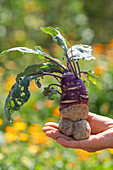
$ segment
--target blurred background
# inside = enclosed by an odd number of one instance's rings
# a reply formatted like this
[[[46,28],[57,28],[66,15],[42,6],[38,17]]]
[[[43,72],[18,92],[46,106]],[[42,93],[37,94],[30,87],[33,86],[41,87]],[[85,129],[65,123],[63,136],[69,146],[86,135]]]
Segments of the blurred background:
[[[80,43],[87,44],[92,46],[92,53],[96,58],[96,60],[88,62],[81,62],[80,66],[82,70],[94,70],[96,74],[100,77],[102,84],[102,89],[98,89],[95,85],[91,84],[88,88],[89,96],[89,111],[102,115],[113,118],[113,41],[113,0],[108,1],[104,0],[99,1],[97,0],[89,1],[91,0],[59,0],[55,1],[51,0],[14,0],[16,1],[8,0],[0,0],[0,51],[17,46],[25,46],[33,49],[35,46],[40,45],[44,50],[47,53],[58,59],[62,60],[63,52],[61,48],[57,44],[53,43],[51,37],[43,33],[40,29],[40,27],[50,26],[57,27],[63,35],[72,45]],[[4,103],[9,91],[14,83],[16,75],[24,69],[28,65],[41,62],[36,56],[30,55],[23,55],[17,52],[15,53],[11,53],[0,58],[0,138],[0,170],[41,170],[46,169],[53,170],[61,169],[65,170],[76,169],[81,170],[96,169],[105,169],[109,170],[113,169],[113,149],[104,150],[94,153],[90,153],[77,149],[66,149],[59,145],[54,141],[46,137],[42,130],[43,125],[47,122],[50,121],[58,122],[60,120],[59,107],[59,95],[56,96],[54,102],[42,97],[42,89],[39,89],[33,81],[30,86],[31,96],[29,101],[18,111],[13,114],[13,120],[14,124],[11,126],[7,123],[4,117]],[[42,80],[43,87],[48,85],[52,79],[48,78]]]

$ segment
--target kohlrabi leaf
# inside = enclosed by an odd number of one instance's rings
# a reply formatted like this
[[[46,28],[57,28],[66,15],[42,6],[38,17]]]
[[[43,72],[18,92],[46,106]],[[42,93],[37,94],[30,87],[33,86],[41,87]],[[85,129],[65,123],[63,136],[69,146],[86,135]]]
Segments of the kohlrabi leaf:
[[[54,64],[59,65],[59,68],[60,70],[63,69],[61,70],[65,69],[66,71],[66,67],[60,62],[62,61],[58,61],[60,60],[54,58],[47,54],[43,52],[43,50],[40,46],[36,46],[38,47],[35,47],[35,50],[24,47],[17,47],[6,50],[1,53],[0,56],[2,56],[12,51],[18,51],[24,54],[33,54],[37,55],[40,59],[44,59],[45,61],[50,62],[50,63],[56,65]]]
[[[89,86],[89,83],[85,78],[81,77],[81,78],[87,87]]]
[[[34,54],[39,55],[39,54],[43,56],[43,58],[45,58],[43,53],[41,49],[38,48],[35,50],[25,47],[13,47],[15,48],[11,48],[2,52],[0,55],[1,56],[2,56],[12,51],[18,51],[24,54]]]
[[[95,74],[91,71],[87,71],[89,72],[84,72],[84,73],[93,84],[95,84],[100,90],[102,87],[102,85],[100,80],[99,77],[95,76]]]
[[[33,80],[34,79],[40,77],[42,77],[43,76],[43,72],[51,73],[55,72],[59,73],[63,73],[63,69],[58,65],[54,63],[48,64],[50,63],[45,63],[41,64],[37,64],[31,65],[25,68],[23,72],[19,73],[16,78],[17,83],[19,81],[21,77],[27,76],[31,76]],[[35,77],[32,77],[33,76]]]
[[[37,79],[36,77],[35,82],[36,84],[40,89],[41,87],[40,79]]]
[[[10,123],[11,121],[11,116],[14,111],[19,110],[22,105],[26,102],[27,102],[30,96],[30,91],[29,93],[28,87],[30,82],[30,78],[28,77],[24,77],[19,83],[15,83],[12,87],[6,100],[4,110],[5,108],[5,116],[8,122]]]
[[[52,87],[50,87],[50,84],[49,86],[44,88],[43,95],[43,96],[47,96],[49,98],[47,99],[53,100],[53,97],[56,93],[57,95],[57,90]]]
[[[72,60],[72,55],[74,59],[74,61],[78,61],[80,59],[91,60],[96,58],[91,55],[91,50],[92,52],[91,46],[85,45],[78,44],[80,45],[75,45],[70,48],[67,53],[70,59]]]
[[[53,37],[53,41],[55,42],[63,48],[66,53],[68,49],[67,45],[68,46],[70,46],[69,42],[62,36],[57,27],[56,29],[52,27],[44,27],[46,28],[41,28],[42,31],[52,36]]]

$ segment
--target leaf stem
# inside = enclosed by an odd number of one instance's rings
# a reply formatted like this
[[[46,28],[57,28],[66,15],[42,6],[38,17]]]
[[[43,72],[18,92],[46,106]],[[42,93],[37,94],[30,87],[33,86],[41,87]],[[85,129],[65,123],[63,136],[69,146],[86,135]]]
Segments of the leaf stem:
[[[77,79],[78,77],[78,76],[74,69],[70,60],[66,51],[66,56],[69,63],[74,74]]]
[[[80,78],[81,76],[80,67],[79,66],[78,61],[76,62],[79,74]]]
[[[52,76],[56,78],[56,77],[62,79],[62,77],[58,75],[51,73],[44,72],[42,73],[33,73],[28,75],[28,77],[36,75],[40,75],[45,76],[43,75],[48,75]]]
[[[61,94],[58,90],[57,93],[61,95]]]
[[[75,71],[77,74],[77,72],[74,60],[72,50],[72,46],[71,48],[72,60]]]
[[[50,84],[50,86],[54,85],[60,87],[61,87],[61,85],[55,84]]]
[[[68,71],[66,67],[60,64],[60,63],[49,57],[44,55],[45,58],[50,60],[60,66],[65,72]]]

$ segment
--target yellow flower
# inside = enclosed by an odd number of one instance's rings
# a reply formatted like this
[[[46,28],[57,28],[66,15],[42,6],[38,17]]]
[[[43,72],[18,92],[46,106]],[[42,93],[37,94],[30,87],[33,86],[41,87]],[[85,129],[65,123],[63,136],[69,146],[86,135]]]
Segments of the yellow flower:
[[[46,144],[47,143],[47,139],[46,135],[42,132],[32,132],[31,135],[32,138],[34,143],[37,144]]]
[[[52,108],[54,105],[54,101],[52,100],[47,99],[46,101],[45,99],[45,107],[48,108]]]
[[[17,135],[14,133],[8,132],[7,131],[4,135],[6,142],[11,142],[16,140],[17,139]]]
[[[29,88],[31,91],[35,91],[34,92],[39,90],[38,86],[36,85],[35,81],[31,81],[30,84]]]
[[[47,122],[55,122],[55,119],[51,118],[47,118],[46,121]]]
[[[90,153],[81,149],[77,149],[76,152],[78,156],[81,161],[87,161],[88,159],[92,154],[93,153]]]
[[[23,122],[15,122],[13,126],[15,128],[19,131],[24,130],[27,128],[27,124]]]
[[[3,123],[3,121],[0,117],[0,125],[4,124]]]
[[[5,84],[4,88],[3,86],[3,92],[4,90],[7,94],[9,92],[12,86],[16,81],[15,82],[16,75],[13,74],[8,77],[7,78]]]
[[[41,127],[40,124],[32,124],[29,128],[29,132],[31,133],[36,132],[40,132]]]
[[[5,131],[9,133],[16,133],[14,134],[18,133],[18,131],[15,127],[11,126],[6,126]]]
[[[97,65],[99,66],[95,66],[94,70],[95,74],[99,74],[98,75],[102,74],[104,70],[102,65]]]
[[[33,145],[29,145],[28,150],[30,153],[35,154],[39,152],[40,152],[40,147],[32,144]]]
[[[54,108],[52,112],[55,117],[59,117],[60,115],[59,106],[55,107],[57,108]]]
[[[113,149],[108,149],[108,150],[112,155],[113,153]]]
[[[24,133],[20,133],[18,136],[18,140],[23,141],[27,141],[29,137],[28,138],[28,134]]]

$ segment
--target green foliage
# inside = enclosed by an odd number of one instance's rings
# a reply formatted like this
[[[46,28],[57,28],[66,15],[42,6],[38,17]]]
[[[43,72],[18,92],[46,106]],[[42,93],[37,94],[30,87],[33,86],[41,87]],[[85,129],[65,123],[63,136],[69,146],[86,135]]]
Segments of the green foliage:
[[[57,27],[56,29],[52,27],[47,27],[45,28],[41,28],[41,30],[50,35],[53,37],[53,41],[55,42],[63,48],[66,53],[68,49],[67,45],[70,46],[69,42],[63,37],[59,31],[59,30]]]
[[[50,84],[49,86],[44,88],[43,95],[43,96],[47,96],[49,98],[47,99],[53,100],[53,95],[57,94],[57,90],[52,87],[51,86]]]
[[[100,90],[102,87],[102,85],[99,77],[95,76],[94,72],[92,71],[87,71],[89,72],[84,72],[84,73],[93,84],[95,84]]]
[[[26,102],[27,102],[30,96],[30,93],[28,89],[29,84],[30,80],[30,78],[29,77],[25,77],[23,78],[19,81],[20,82],[14,84],[11,89],[6,100],[4,110],[5,108],[5,116],[8,122],[10,123],[11,119],[11,116],[14,111],[19,110],[22,105]]]

